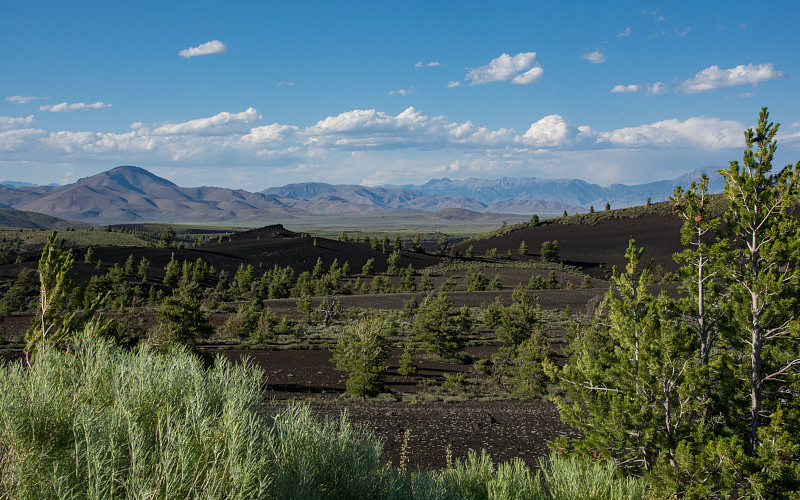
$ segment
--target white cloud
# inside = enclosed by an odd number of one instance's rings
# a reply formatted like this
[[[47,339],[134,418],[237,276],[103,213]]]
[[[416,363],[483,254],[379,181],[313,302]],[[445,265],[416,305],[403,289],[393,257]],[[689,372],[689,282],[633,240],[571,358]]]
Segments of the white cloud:
[[[248,126],[262,119],[261,113],[251,107],[246,110],[238,113],[222,112],[210,117],[191,120],[187,122],[172,124],[166,124],[153,129],[152,134],[157,135],[183,135],[187,134],[198,135],[227,135],[239,132],[246,131]]]
[[[23,104],[25,104],[34,100],[38,98],[34,96],[26,96],[16,95],[14,96],[10,96],[5,99],[5,100],[9,102],[13,102]]]
[[[717,118],[694,117],[683,121],[671,119],[634,127],[627,127],[604,133],[598,134],[597,144],[606,143],[610,145],[625,147],[651,147],[655,148],[697,146],[717,149],[741,146],[743,125],[737,121],[721,120]]]
[[[290,126],[274,123],[274,124],[256,127],[253,128],[245,135],[241,139],[243,143],[250,144],[279,143],[295,136],[300,129],[295,126]]]
[[[734,87],[757,83],[787,76],[783,72],[774,70],[771,63],[755,65],[751,64],[738,66],[728,69],[721,69],[717,66],[711,66],[697,73],[693,78],[686,80],[680,84],[679,90],[689,94]]]
[[[649,95],[661,95],[667,92],[667,87],[665,83],[660,81],[650,84],[651,83],[646,84],[646,93]]]
[[[418,68],[427,67],[438,67],[443,65],[438,61],[433,61],[426,63],[421,62],[423,61],[418,61],[414,66]]]
[[[490,63],[486,65],[471,69],[467,74],[465,80],[470,82],[470,85],[484,84],[494,82],[512,80],[512,83],[521,84],[528,84],[537,80],[542,76],[543,72],[542,68],[534,65],[536,54],[535,52],[527,52],[510,56],[505,53],[494,59]]]
[[[389,96],[398,95],[402,95],[404,96],[416,92],[416,89],[413,87],[411,87],[407,89],[403,89],[393,90],[388,93]]]
[[[180,51],[179,55],[185,58],[190,58],[196,56],[215,54],[223,53],[227,51],[227,46],[222,42],[218,40],[212,40],[195,47],[191,47]]]
[[[633,84],[627,85],[618,85],[614,86],[611,90],[612,93],[618,93],[629,94],[638,92],[642,89],[641,85]]]
[[[281,81],[276,84],[276,87],[289,86],[294,86],[294,82],[288,81]]]
[[[582,54],[580,58],[584,59],[594,64],[601,63],[605,63],[605,55],[600,51],[593,51]]]
[[[0,164],[23,162],[58,165],[73,164],[105,166],[124,163],[203,170],[209,174],[222,168],[259,168],[267,185],[313,178],[337,182],[353,182],[367,177],[389,183],[401,178],[421,178],[438,171],[496,177],[506,175],[599,176],[623,183],[634,175],[655,175],[654,179],[665,178],[651,172],[646,174],[639,168],[643,163],[675,169],[676,155],[685,157],[687,147],[698,164],[716,164],[729,158],[732,152],[726,148],[742,149],[742,123],[707,117],[665,120],[607,131],[596,131],[586,125],[575,126],[559,114],[552,114],[533,121],[524,133],[506,127],[491,129],[471,121],[453,122],[442,116],[428,116],[411,106],[395,115],[375,110],[356,109],[326,117],[307,127],[276,123],[261,124],[262,116],[253,107],[241,112],[224,112],[179,123],[157,124],[132,123],[129,131],[123,133],[87,131],[48,131],[30,128],[0,129]],[[0,120],[9,127],[30,126],[32,118]],[[216,175],[228,184],[233,180]],[[195,186],[199,178],[188,177]]]
[[[10,129],[29,125],[33,123],[33,115],[30,115],[26,117],[14,117],[0,116],[0,130]]]
[[[631,28],[629,27],[628,26],[625,30],[619,33],[617,33],[616,37],[620,38],[629,36],[631,33]]]
[[[453,88],[458,87],[462,84],[458,81],[450,81],[447,86],[447,88]]]
[[[687,27],[685,30],[681,31],[680,31],[677,29],[675,29],[675,32],[679,38],[683,38],[687,37],[691,29],[692,28]]]
[[[112,106],[111,104],[107,104],[98,100],[97,102],[91,103],[78,102],[69,104],[65,102],[53,105],[43,105],[39,107],[39,111],[60,112],[69,112],[79,110],[89,110],[107,108]]]

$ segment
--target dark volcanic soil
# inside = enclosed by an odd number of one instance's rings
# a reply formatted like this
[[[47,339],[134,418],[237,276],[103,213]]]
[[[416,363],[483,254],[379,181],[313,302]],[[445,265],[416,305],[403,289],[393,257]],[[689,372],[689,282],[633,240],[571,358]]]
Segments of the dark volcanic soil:
[[[350,398],[344,394],[344,374],[335,370],[328,350],[278,351],[246,351],[228,350],[219,353],[234,359],[247,356],[267,373],[267,396],[280,406],[285,399],[297,399],[309,402],[313,413],[322,418],[338,418],[345,410],[351,422],[365,425],[383,441],[388,456],[395,465],[399,463],[405,430],[409,428],[408,462],[411,467],[443,467],[446,462],[446,447],[450,445],[453,457],[465,458],[469,450],[486,449],[495,461],[506,461],[518,457],[535,467],[539,458],[548,454],[547,442],[561,435],[577,436],[576,432],[561,421],[554,405],[546,400],[522,401],[517,400],[444,402],[440,401],[401,402],[385,398],[364,401]],[[414,400],[413,394],[421,391],[416,381],[422,378],[441,379],[445,373],[470,372],[471,366],[421,361],[416,378],[403,377],[396,373],[399,350],[395,350],[391,359],[387,385],[397,399],[404,392],[407,400]],[[469,353],[475,357],[486,357],[485,348],[468,348]]]

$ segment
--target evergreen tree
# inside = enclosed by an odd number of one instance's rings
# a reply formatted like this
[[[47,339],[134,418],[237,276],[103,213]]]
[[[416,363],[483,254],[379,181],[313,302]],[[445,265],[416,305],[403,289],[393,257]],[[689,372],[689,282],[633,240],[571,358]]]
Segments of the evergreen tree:
[[[373,258],[369,258],[362,267],[361,275],[362,274],[367,275],[371,275],[375,274],[375,259]]]
[[[523,256],[527,255],[528,251],[528,247],[525,241],[523,240],[520,245],[518,250],[519,256]]]
[[[640,267],[641,249],[637,249],[631,239],[626,255],[628,262],[624,274],[614,269],[612,284],[590,327],[580,330],[571,341],[569,348],[570,360],[561,373],[561,384],[567,399],[556,398],[564,420],[583,432],[584,440],[559,439],[558,444],[563,449],[572,449],[581,454],[614,458],[625,468],[640,472],[653,470],[660,459],[674,465],[679,443],[691,437],[699,407],[694,403],[693,388],[687,379],[686,369],[695,352],[691,337],[669,313],[671,301],[665,296],[653,297],[646,291],[650,265]]]
[[[151,334],[155,344],[164,347],[177,343],[192,346],[199,340],[210,336],[214,333],[214,329],[210,322],[210,315],[201,308],[202,290],[198,284],[192,281],[181,283],[156,311],[156,317],[158,324]]]
[[[412,242],[412,250],[417,253],[424,253],[424,249],[422,245],[422,241],[420,236],[418,233],[414,238]]]
[[[555,241],[546,241],[542,242],[540,252],[542,260],[546,262],[558,262],[559,258],[559,248],[558,241],[554,240]]]
[[[334,360],[338,370],[346,371],[348,375],[346,385],[348,393],[354,396],[374,396],[380,393],[384,388],[383,380],[388,368],[389,346],[382,332],[382,319],[373,317],[359,320],[342,334],[334,350]]]
[[[25,334],[25,355],[28,362],[39,344],[64,345],[70,341],[74,333],[84,328],[89,322],[93,322],[101,333],[109,324],[101,318],[93,319],[94,314],[105,302],[107,296],[95,297],[80,314],[81,301],[73,299],[74,285],[73,267],[74,263],[74,253],[64,247],[64,241],[57,236],[55,229],[48,238],[38,264],[40,287],[39,299],[36,311],[36,319]]]
[[[403,269],[402,264],[403,264],[401,252],[396,250],[388,257],[387,262],[388,267],[387,270],[387,274],[394,276],[399,275],[403,273]]]
[[[146,257],[142,257],[139,263],[138,268],[138,275],[141,279],[141,283],[146,283],[148,277],[150,266],[150,261]]]
[[[770,123],[767,108],[762,108],[756,129],[745,130],[746,148],[741,165],[734,160],[728,169],[719,171],[726,181],[724,195],[729,205],[724,217],[727,233],[733,240],[731,265],[725,267],[727,284],[730,289],[732,309],[731,318],[735,332],[746,346],[747,363],[742,365],[742,378],[747,381],[750,402],[748,440],[750,453],[755,457],[759,452],[764,415],[769,415],[790,401],[788,417],[800,409],[796,392],[792,397],[792,387],[798,388],[797,376],[800,365],[798,314],[800,310],[800,225],[793,212],[797,199],[799,163],[785,167],[776,174],[771,173],[776,146],[775,136],[779,125]]]
[[[467,335],[472,326],[473,321],[471,311],[466,307],[455,309],[452,303],[445,293],[441,293],[428,295],[417,310],[413,325],[413,329],[417,340],[423,342],[423,348],[427,351],[438,355],[443,358],[454,358],[465,345]]]
[[[405,270],[404,276],[401,282],[401,286],[408,292],[412,292],[416,291],[415,271],[410,263]]]

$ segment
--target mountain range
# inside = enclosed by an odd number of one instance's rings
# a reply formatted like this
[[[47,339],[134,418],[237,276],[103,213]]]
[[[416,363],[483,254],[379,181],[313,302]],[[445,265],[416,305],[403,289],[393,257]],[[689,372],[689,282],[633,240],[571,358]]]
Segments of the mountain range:
[[[357,185],[335,185],[311,182],[272,188],[259,192],[212,187],[181,187],[140,167],[121,166],[62,186],[29,186],[7,181],[0,185],[0,207],[41,213],[65,219],[100,224],[138,222],[230,222],[252,224],[312,215],[343,215],[393,211],[441,212],[445,216],[451,216],[453,208],[480,217],[483,213],[552,214],[585,211],[592,205],[599,209],[608,202],[615,208],[644,204],[649,197],[654,202],[666,199],[677,185],[687,186],[706,172],[712,180],[710,191],[722,191],[722,181],[712,168],[699,169],[675,179],[631,186],[618,184],[605,187],[574,179],[505,178],[497,180],[475,179],[458,180],[434,179],[420,185],[370,187]]]

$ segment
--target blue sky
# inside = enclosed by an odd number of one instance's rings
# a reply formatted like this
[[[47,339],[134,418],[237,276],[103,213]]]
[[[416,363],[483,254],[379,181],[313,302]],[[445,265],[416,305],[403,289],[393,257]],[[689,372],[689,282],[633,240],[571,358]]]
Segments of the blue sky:
[[[257,190],[294,182],[385,184],[421,183],[431,178],[510,177],[579,178],[602,184],[644,182],[673,177],[705,165],[722,166],[742,156],[742,130],[754,124],[761,106],[769,106],[772,120],[782,123],[777,161],[781,164],[800,160],[800,36],[796,27],[800,2],[776,0],[756,9],[751,2],[474,2],[468,1],[326,2],[44,2],[7,2],[0,17],[0,180],[67,183],[124,164],[138,165],[184,186],[210,185]]]

